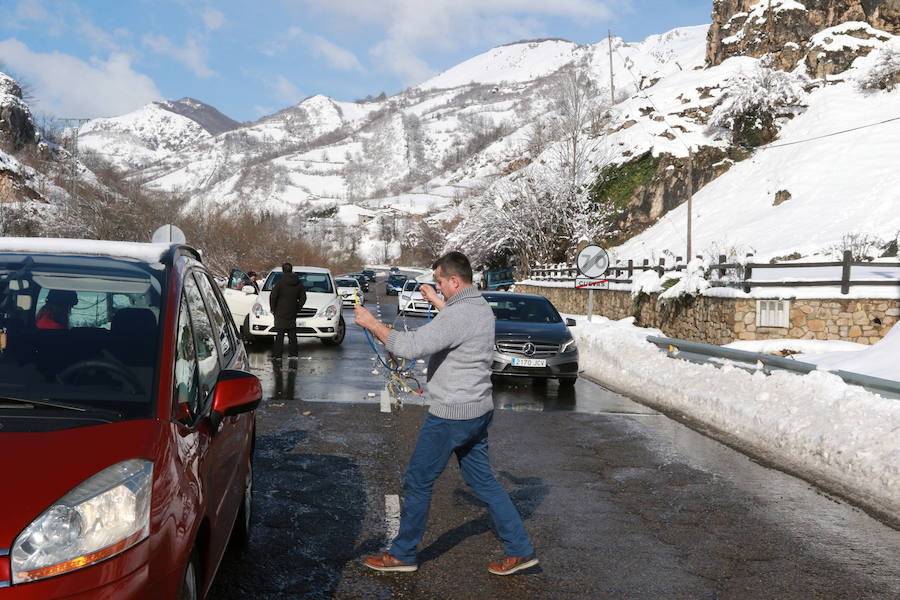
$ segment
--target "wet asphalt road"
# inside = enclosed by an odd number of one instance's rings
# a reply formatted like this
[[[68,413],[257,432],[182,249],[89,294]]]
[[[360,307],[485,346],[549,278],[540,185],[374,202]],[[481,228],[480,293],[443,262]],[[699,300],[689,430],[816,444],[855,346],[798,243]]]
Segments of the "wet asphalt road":
[[[258,443],[255,461],[253,536],[247,550],[226,555],[209,598],[216,599],[450,599],[638,598],[731,599],[900,599],[900,533],[801,480],[766,467],[650,409],[582,379],[569,394],[553,383],[535,387],[528,381],[495,383],[495,421],[490,433],[492,465],[522,515],[541,562],[538,567],[508,578],[489,575],[486,564],[504,555],[484,506],[470,494],[453,460],[435,486],[428,531],[419,549],[419,572],[408,574],[379,574],[361,565],[363,556],[385,549],[393,522],[386,513],[386,495],[402,494],[401,477],[426,410],[419,398],[407,396],[403,406],[382,414],[378,402],[385,376],[373,375],[374,355],[360,329],[352,323],[352,309],[345,309],[348,335],[340,348],[329,348],[314,340],[302,341],[296,369],[274,370],[268,360],[269,344],[250,345],[252,365],[262,380],[266,396],[258,412]],[[396,319],[396,299],[385,297],[383,284],[366,297],[371,309],[378,300],[383,321]],[[424,324],[423,318],[411,317],[408,327]]]

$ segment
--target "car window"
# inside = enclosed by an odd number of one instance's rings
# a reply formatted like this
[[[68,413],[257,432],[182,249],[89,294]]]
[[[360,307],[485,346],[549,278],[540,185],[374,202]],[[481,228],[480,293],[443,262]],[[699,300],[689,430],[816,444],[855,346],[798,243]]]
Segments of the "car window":
[[[485,295],[486,300],[491,307],[497,320],[545,323],[555,323],[562,322],[562,318],[550,302],[543,298],[531,298]]]
[[[404,286],[404,291],[413,291],[417,289],[418,289],[416,282],[412,281],[407,281]]]
[[[228,321],[225,317],[222,306],[211,282],[207,274],[196,270],[194,274],[198,282],[208,310],[211,316],[219,346],[221,352],[223,357],[223,364],[227,365],[233,356],[235,351],[235,343],[232,332],[228,325]]]
[[[0,258],[0,395],[28,400],[54,400],[118,412],[126,419],[151,417],[156,409],[152,399],[157,363],[160,332],[158,324],[165,271],[163,267],[105,257],[52,256],[33,256],[2,254]],[[37,411],[34,427],[41,427],[41,411]]]
[[[228,289],[241,290],[244,285],[254,286],[252,281],[246,273],[239,269],[232,269],[229,279],[226,286]]]
[[[337,279],[335,284],[339,287],[359,287],[358,281],[354,279],[349,279],[346,278],[342,279]]]
[[[173,386],[173,398],[175,407],[183,406],[183,410],[188,416],[186,423],[194,421],[200,412],[198,370],[194,339],[188,305],[183,294],[180,304],[176,337],[174,381]]]
[[[200,290],[192,276],[188,274],[184,280],[184,289],[190,313],[197,358],[200,387],[200,405],[205,405],[207,399],[215,384],[220,366],[219,357],[215,341],[215,329],[209,319]]]
[[[328,273],[305,272],[295,271],[295,274],[299,277],[307,292],[334,293],[331,277]],[[263,291],[271,291],[272,288],[282,275],[281,271],[271,272],[264,285]]]

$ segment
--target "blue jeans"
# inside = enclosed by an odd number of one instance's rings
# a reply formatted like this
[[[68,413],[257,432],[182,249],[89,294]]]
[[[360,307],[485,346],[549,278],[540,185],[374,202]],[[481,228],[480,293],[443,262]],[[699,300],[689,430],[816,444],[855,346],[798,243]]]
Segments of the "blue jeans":
[[[404,496],[399,531],[390,548],[391,555],[403,561],[415,561],[417,547],[425,532],[434,482],[443,471],[451,455],[456,453],[462,475],[476,497],[487,504],[496,529],[505,546],[506,556],[515,557],[530,554],[533,550],[521,519],[508,494],[496,479],[491,469],[488,454],[487,430],[493,420],[493,410],[480,417],[466,420],[445,419],[429,414],[420,430],[417,442],[406,471],[403,482]]]

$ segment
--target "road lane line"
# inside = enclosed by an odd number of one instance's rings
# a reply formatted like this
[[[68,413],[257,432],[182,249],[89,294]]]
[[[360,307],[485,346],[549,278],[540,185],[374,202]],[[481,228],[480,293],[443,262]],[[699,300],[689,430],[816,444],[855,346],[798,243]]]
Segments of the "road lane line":
[[[385,495],[385,512],[386,534],[388,540],[393,540],[397,535],[399,531],[401,509],[399,495]]]

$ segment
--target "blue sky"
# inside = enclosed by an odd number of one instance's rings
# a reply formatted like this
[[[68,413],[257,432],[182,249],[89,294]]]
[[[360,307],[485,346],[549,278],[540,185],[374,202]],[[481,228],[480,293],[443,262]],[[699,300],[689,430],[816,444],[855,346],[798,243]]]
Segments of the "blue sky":
[[[0,69],[24,79],[33,91],[35,113],[59,117],[93,117],[122,115],[153,100],[191,96],[212,105],[238,121],[252,121],[318,93],[349,101],[385,91],[388,96],[500,44],[525,39],[555,37],[592,44],[605,39],[607,29],[630,42],[677,27],[709,23],[713,0],[79,0],[0,0]]]

